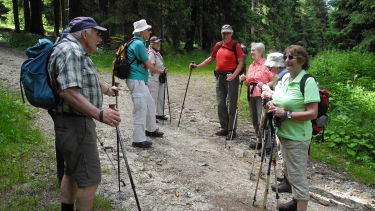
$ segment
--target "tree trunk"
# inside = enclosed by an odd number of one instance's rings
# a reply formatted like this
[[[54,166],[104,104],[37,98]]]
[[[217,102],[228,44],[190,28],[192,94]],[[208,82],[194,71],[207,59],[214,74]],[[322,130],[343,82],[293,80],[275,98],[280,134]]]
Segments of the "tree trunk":
[[[33,33],[41,35],[45,34],[44,33],[44,31],[42,19],[42,1],[40,0],[32,0],[31,2],[30,0],[31,17],[31,21],[30,32]]]
[[[76,17],[83,16],[82,13],[82,5],[81,0],[69,0],[69,21],[75,18]]]
[[[98,3],[99,8],[98,8],[102,13],[101,21],[102,20],[107,20],[107,19],[111,14],[110,9],[110,5],[115,6],[115,3],[117,3],[113,0],[99,0],[99,5]],[[114,30],[115,28],[113,24],[108,24],[106,27],[108,31],[102,34],[103,43],[109,43],[109,41],[110,35],[114,35]]]
[[[15,28],[15,32],[19,33],[20,31],[19,19],[18,6],[18,0],[12,0],[13,4],[13,10],[14,18]]]
[[[198,14],[199,7],[193,3],[195,2],[193,1],[190,3],[193,5],[190,5],[192,9],[191,16],[191,23],[193,23],[190,27],[190,28],[187,33],[186,43],[184,47],[184,49],[188,51],[192,51],[194,47],[194,43],[196,31],[197,25],[195,24],[199,22],[198,18]]]
[[[67,16],[66,7],[67,9],[67,0],[60,0],[61,16],[61,24],[63,28],[67,27],[68,23]]]
[[[251,27],[250,32],[252,39],[254,37],[254,33],[255,29],[254,28],[254,24],[251,24]],[[254,14],[254,6],[255,8],[254,4],[254,0],[251,0],[251,9]]]
[[[54,32],[57,37],[59,35],[60,23],[60,0],[53,0],[54,12]]]
[[[28,0],[24,0],[24,25],[25,23],[24,27],[24,31],[26,32],[30,32],[30,21],[31,23],[30,18],[31,20],[30,13],[30,1]]]

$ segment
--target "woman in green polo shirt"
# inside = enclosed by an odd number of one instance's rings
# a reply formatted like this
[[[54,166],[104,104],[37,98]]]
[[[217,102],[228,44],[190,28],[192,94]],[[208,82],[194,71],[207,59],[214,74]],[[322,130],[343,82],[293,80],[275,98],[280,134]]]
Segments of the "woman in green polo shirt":
[[[284,54],[285,65],[289,72],[283,78],[276,86],[273,96],[273,100],[268,103],[269,112],[273,112],[275,117],[279,117],[284,119],[277,131],[277,134],[280,140],[282,153],[286,170],[287,178],[292,188],[293,200],[279,206],[279,211],[293,210],[302,211],[306,210],[309,198],[309,192],[307,176],[307,166],[309,145],[312,137],[312,129],[311,120],[317,118],[318,102],[320,101],[319,90],[314,78],[310,77],[306,80],[304,96],[302,94],[299,86],[301,78],[305,75],[308,68],[308,64],[309,58],[307,53],[303,47],[298,45],[293,45],[285,49]]]

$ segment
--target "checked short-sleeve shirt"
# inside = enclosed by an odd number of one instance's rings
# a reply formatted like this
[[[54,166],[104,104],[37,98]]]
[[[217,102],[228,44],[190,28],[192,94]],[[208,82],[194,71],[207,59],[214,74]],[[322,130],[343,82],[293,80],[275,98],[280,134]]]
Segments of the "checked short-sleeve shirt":
[[[91,103],[98,108],[102,108],[103,96],[99,82],[96,68],[86,51],[79,41],[69,34],[66,38],[64,38],[60,44],[56,46],[50,56],[48,67],[49,74],[53,84],[57,89],[58,93],[68,88],[74,87],[78,87],[81,94]],[[58,108],[53,109],[55,112],[80,113],[77,111],[66,102],[62,100],[57,107]]]

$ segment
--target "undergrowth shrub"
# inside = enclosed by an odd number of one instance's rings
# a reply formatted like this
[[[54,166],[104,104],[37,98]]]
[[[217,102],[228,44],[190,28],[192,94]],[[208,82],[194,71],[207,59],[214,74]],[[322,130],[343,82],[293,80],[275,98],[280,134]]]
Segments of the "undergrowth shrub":
[[[329,90],[332,96],[330,103],[329,114],[330,118],[326,132],[326,136],[327,146],[334,150],[336,150],[345,156],[359,163],[360,162],[368,164],[374,168],[375,164],[375,135],[374,131],[375,121],[375,83],[373,82],[375,78],[375,54],[371,53],[328,51],[319,53],[311,62],[311,67],[309,71],[317,80],[320,84],[320,88]]]

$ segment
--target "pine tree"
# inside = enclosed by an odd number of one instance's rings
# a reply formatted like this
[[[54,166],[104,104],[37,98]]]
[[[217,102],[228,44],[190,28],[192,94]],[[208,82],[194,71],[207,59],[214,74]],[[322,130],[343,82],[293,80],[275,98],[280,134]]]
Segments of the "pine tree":
[[[334,0],[330,2],[330,3],[334,10],[331,13],[331,21],[333,29],[333,34],[332,38],[336,47],[340,49],[344,49],[348,50],[352,49],[364,51],[368,51],[375,52],[375,6],[375,1],[371,0]]]

